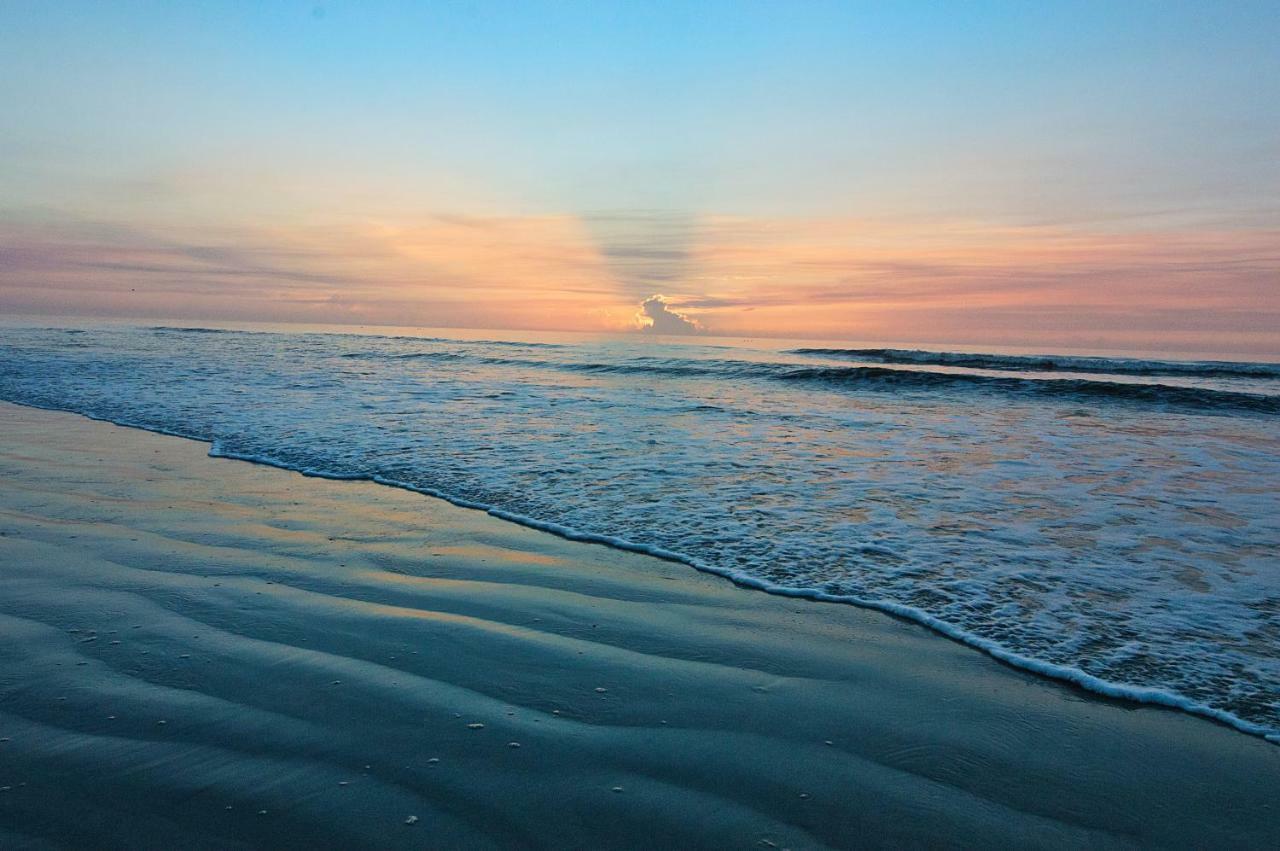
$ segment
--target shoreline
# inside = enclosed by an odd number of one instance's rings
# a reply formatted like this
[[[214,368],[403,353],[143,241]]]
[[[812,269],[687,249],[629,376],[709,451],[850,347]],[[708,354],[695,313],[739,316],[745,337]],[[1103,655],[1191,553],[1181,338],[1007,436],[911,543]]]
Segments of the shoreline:
[[[919,625],[866,608],[764,594],[666,560],[552,536],[409,491],[363,481],[338,481],[205,455],[188,439],[5,402],[0,405],[0,578],[4,668],[0,676],[0,839],[13,846],[74,845],[101,834],[114,846],[160,847],[180,839],[184,847],[486,845],[617,847],[657,841],[693,847],[771,843],[780,847],[1001,843],[1037,847],[1189,844],[1262,845],[1280,841],[1272,801],[1280,783],[1280,753],[1272,744],[1177,710],[1112,700],[1007,665]]]
[[[787,598],[848,605],[902,619],[925,627],[939,636],[979,652],[1013,668],[1078,688],[1093,696],[1139,704],[1164,707],[1193,715],[1280,746],[1280,732],[1164,689],[1109,681],[1072,667],[1036,659],[1007,648],[997,642],[975,634],[920,609],[892,601],[831,594],[814,589],[797,589],[770,583],[745,574],[708,565],[680,553],[619,538],[597,534],[503,510],[491,505],[453,496],[446,492],[376,475],[341,475],[313,469],[299,469],[266,457],[223,452],[217,439],[199,437],[74,411],[0,399],[0,403],[82,417],[90,420],[208,445],[208,457],[255,464],[311,478],[339,481],[366,482],[437,499],[463,509],[479,511],[494,518],[574,542],[598,545],[675,563],[730,582],[739,587]]]

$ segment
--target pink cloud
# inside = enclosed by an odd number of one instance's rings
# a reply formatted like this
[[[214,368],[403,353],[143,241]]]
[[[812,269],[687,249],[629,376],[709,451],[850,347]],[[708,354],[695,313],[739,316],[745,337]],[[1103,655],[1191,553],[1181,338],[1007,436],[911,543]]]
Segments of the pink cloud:
[[[591,330],[634,329],[637,302],[662,285],[661,301],[646,300],[645,323],[670,331],[701,325],[708,333],[868,340],[921,341],[1278,353],[1280,337],[1280,230],[1119,230],[1076,227],[1011,227],[969,222],[664,217],[648,214],[585,219],[575,216],[505,217],[426,216],[411,220],[365,221],[319,226],[217,228],[142,227],[53,217],[0,220],[0,310],[18,312]]]

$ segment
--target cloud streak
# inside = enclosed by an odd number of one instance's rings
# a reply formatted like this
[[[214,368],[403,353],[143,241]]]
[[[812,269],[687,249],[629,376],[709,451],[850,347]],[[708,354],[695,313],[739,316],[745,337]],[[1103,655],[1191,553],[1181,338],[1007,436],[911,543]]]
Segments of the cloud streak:
[[[1280,354],[1280,229],[1101,230],[1044,226],[1013,227],[958,221],[687,217],[646,212],[597,216],[591,223],[575,215],[502,217],[428,215],[391,220],[369,219],[313,225],[203,228],[130,224],[14,212],[0,215],[0,312],[533,329],[691,333],[877,341],[1070,346]]]

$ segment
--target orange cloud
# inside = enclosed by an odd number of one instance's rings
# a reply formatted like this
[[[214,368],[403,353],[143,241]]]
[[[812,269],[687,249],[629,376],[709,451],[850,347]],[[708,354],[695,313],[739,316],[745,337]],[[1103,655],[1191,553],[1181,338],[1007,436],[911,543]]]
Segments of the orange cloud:
[[[57,218],[0,221],[0,307],[6,311],[408,325],[593,330],[634,329],[637,304],[656,291],[666,292],[661,310],[703,325],[709,333],[873,340],[1264,352],[1280,351],[1280,231],[1259,229],[1118,231],[919,220],[777,219],[677,216],[651,212],[586,216],[492,217],[429,216],[399,221],[367,220],[324,226],[194,229],[125,226]]]
[[[710,222],[693,258],[698,271],[697,294],[672,300],[718,333],[832,337],[850,339],[1101,346],[1263,350],[1280,349],[1280,230],[1102,232],[1044,227],[996,227],[954,222],[910,222],[891,226],[876,222],[820,220],[772,221],[724,219]]]

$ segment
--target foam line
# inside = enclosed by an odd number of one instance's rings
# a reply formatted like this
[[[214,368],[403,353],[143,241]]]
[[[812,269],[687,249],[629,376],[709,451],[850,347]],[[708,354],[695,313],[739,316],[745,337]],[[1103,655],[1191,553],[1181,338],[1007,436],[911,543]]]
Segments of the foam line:
[[[987,638],[981,637],[913,606],[858,596],[830,594],[817,589],[784,587],[744,573],[707,564],[690,555],[613,536],[598,534],[512,512],[483,502],[462,498],[438,489],[416,485],[375,474],[347,473],[312,467],[300,468],[267,455],[230,452],[222,448],[219,441],[122,420],[85,414],[71,409],[37,405],[27,407],[71,412],[95,420],[211,444],[208,455],[268,466],[314,477],[339,480],[368,481],[441,499],[459,507],[482,511],[500,519],[577,542],[596,544],[680,563],[700,571],[725,578],[741,586],[781,596],[827,602],[849,604],[890,614],[921,624],[942,635],[976,649],[1004,663],[1046,677],[1066,682],[1107,697],[1175,709],[1223,723],[1280,745],[1280,732],[1167,690],[1105,680],[1078,669],[1028,657]]]

